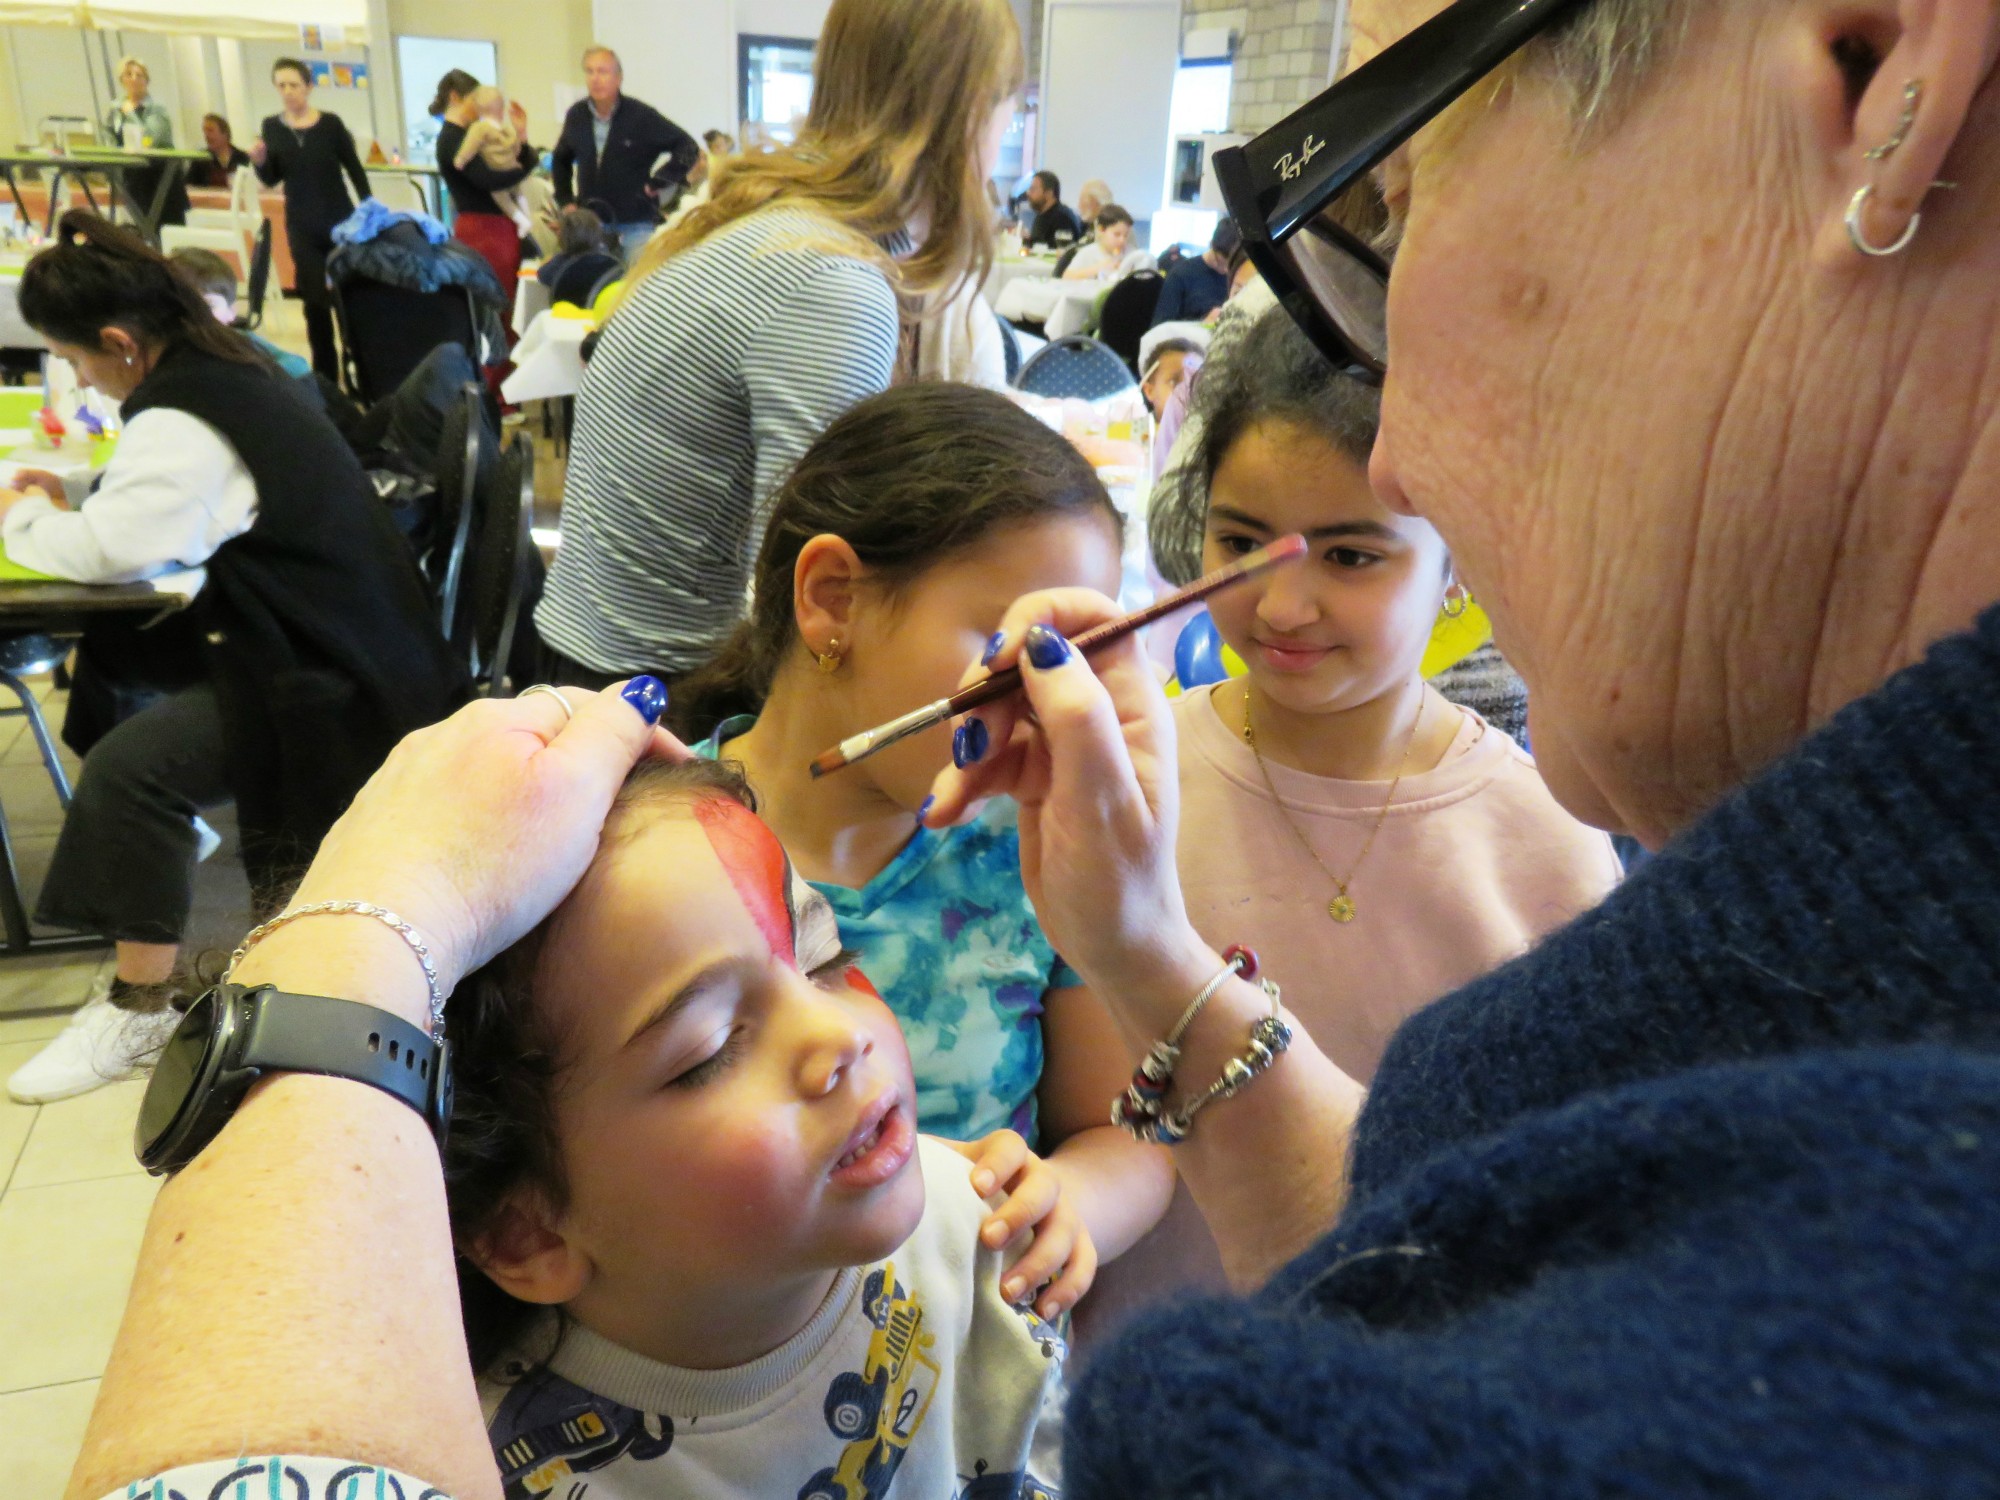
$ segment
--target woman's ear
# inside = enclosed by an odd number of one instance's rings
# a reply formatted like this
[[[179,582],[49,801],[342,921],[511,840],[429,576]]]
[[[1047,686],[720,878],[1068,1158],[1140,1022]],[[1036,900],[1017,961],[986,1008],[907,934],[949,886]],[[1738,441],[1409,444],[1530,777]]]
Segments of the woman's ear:
[[[99,335],[100,346],[105,354],[129,364],[136,359],[140,351],[138,341],[124,328],[113,325],[102,328]]]
[[[1817,244],[1823,261],[1852,265],[1864,258],[1854,240],[1883,249],[1896,245],[1919,213],[1943,211],[1947,160],[1966,138],[1976,99],[1991,77],[2000,51],[2000,11],[1988,0],[1863,0],[1818,0],[1809,12],[1817,30],[1805,77],[1818,147],[1826,152],[1830,192],[1821,207]]]
[[[589,1282],[591,1273],[590,1261],[557,1228],[541,1204],[510,1198],[487,1229],[462,1246],[462,1252],[507,1294],[525,1302],[555,1306],[575,1299]]]
[[[850,543],[834,534],[820,534],[805,542],[794,565],[793,591],[795,620],[802,640],[813,653],[840,656],[853,637],[853,612],[860,582],[867,570]]]

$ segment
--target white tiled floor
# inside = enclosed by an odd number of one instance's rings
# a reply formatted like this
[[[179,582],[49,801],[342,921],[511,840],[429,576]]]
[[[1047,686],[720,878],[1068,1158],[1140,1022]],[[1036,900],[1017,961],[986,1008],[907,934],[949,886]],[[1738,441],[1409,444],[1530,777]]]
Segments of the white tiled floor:
[[[42,1107],[18,1106],[0,1096],[0,1439],[9,1455],[4,1493],[12,1500],[58,1500],[80,1444],[91,1402],[113,1341],[157,1183],[137,1166],[130,1139],[142,1086],[134,1081]],[[26,1062],[66,1022],[68,1009],[80,1004],[106,955],[89,953],[0,961],[0,1077]]]

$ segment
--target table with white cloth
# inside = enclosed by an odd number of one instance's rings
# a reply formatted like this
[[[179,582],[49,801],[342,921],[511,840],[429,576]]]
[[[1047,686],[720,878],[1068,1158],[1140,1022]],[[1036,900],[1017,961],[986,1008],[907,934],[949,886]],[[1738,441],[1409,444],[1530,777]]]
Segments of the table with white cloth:
[[[517,333],[526,330],[536,317],[548,310],[553,303],[550,288],[538,279],[539,263],[524,263],[519,270],[512,325]]]
[[[1040,281],[1052,278],[1056,256],[1023,255],[1025,256],[996,256],[981,290],[997,312],[1000,299],[1010,285],[1018,281]]]
[[[584,371],[582,344],[595,327],[593,320],[544,312],[533,318],[513,351],[514,370],[501,385],[503,398],[511,403],[572,397],[578,392]]]

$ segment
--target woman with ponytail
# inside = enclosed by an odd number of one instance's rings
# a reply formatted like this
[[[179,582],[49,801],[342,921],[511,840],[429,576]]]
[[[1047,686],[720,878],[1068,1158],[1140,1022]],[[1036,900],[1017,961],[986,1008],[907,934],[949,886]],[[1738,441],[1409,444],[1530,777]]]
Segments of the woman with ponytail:
[[[410,554],[341,436],[245,338],[217,321],[195,286],[134,235],[86,212],[63,217],[58,243],[32,260],[20,281],[20,312],[87,384],[121,404],[125,425],[117,450],[94,490],[71,494],[54,474],[25,470],[0,495],[0,538],[14,563],[84,584],[136,581],[175,569],[205,568],[205,580],[190,609],[147,631],[94,626],[84,634],[63,734],[85,760],[38,903],[39,922],[103,934],[116,941],[117,964],[63,1034],[8,1081],[18,1101],[48,1102],[124,1077],[175,1018],[137,1013],[146,989],[172,973],[189,913],[201,809],[234,800],[253,895],[261,898],[308,860],[325,830],[402,734],[445,714],[463,694],[463,675],[444,645]]]
[[[915,364],[910,344],[927,302],[982,278],[992,251],[985,187],[1023,75],[1022,45],[1010,0],[834,0],[818,45],[811,112],[795,146],[716,160],[710,199],[648,245],[587,369],[579,395],[563,518],[563,543],[535,618],[552,681],[594,685],[643,672],[672,678],[708,660],[742,615],[745,586],[778,481],[832,418]]]

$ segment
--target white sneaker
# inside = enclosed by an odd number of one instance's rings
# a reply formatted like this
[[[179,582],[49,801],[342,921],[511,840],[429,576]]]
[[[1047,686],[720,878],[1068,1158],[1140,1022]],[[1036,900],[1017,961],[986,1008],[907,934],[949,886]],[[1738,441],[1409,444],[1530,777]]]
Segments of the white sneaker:
[[[197,863],[205,862],[221,848],[222,840],[220,834],[201,817],[197,815],[191,820],[198,839]]]
[[[179,1012],[138,1013],[116,1007],[108,1000],[109,978],[94,986],[90,997],[71,1019],[64,1031],[8,1079],[8,1094],[22,1104],[42,1104],[78,1095],[143,1073],[180,1020]]]

